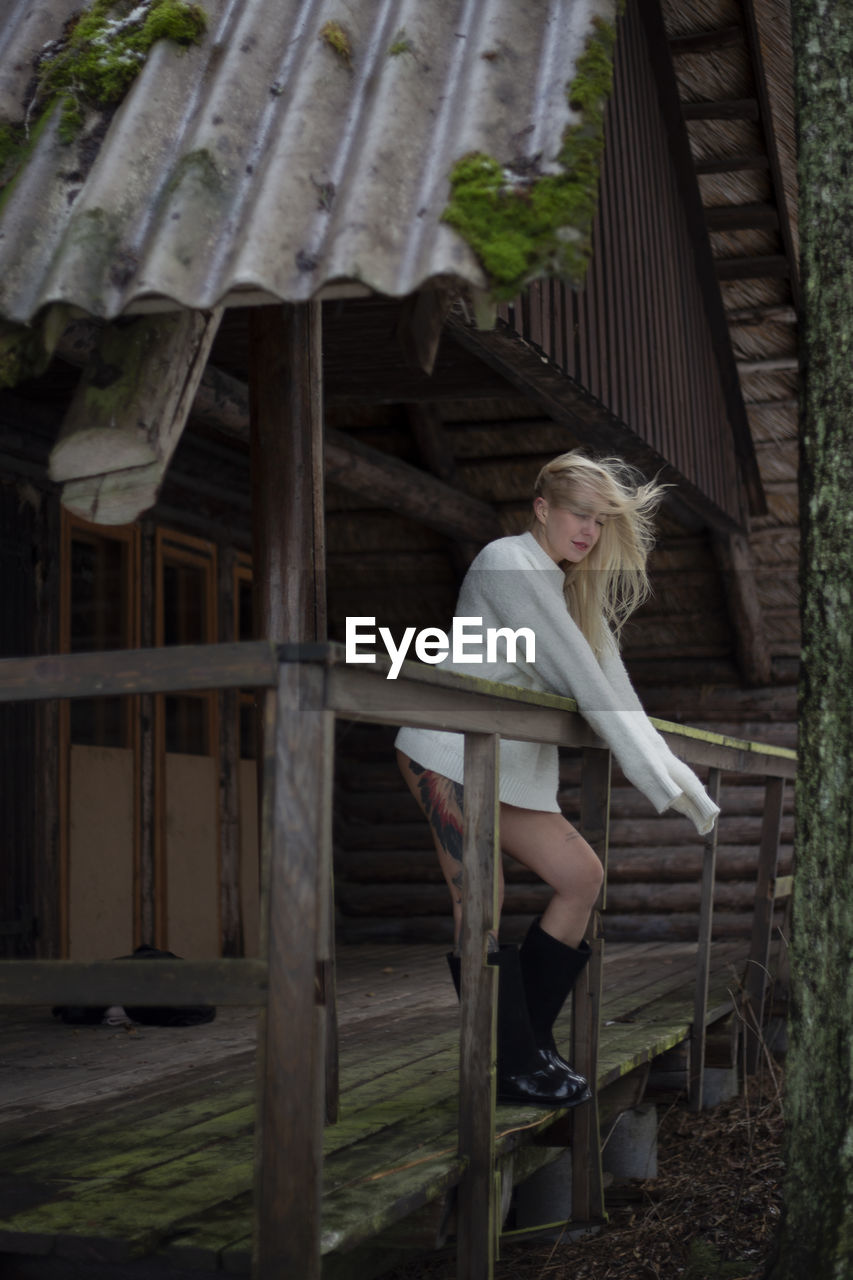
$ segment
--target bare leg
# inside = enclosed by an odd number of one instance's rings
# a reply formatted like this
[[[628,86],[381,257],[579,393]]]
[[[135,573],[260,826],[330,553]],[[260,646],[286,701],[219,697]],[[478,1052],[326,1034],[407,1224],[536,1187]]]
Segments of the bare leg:
[[[581,942],[602,883],[603,868],[595,852],[571,824],[559,814],[524,809],[506,804],[500,804],[500,836],[502,849],[532,870],[554,889],[554,896],[543,914],[540,928],[564,944],[577,948]]]
[[[463,869],[462,857],[463,839],[463,786],[418,764],[397,750],[398,763],[408,786],[428,820],[442,871],[451,894],[454,923],[454,947],[458,949],[461,926]],[[499,863],[499,902],[502,906],[504,888],[502,867]]]

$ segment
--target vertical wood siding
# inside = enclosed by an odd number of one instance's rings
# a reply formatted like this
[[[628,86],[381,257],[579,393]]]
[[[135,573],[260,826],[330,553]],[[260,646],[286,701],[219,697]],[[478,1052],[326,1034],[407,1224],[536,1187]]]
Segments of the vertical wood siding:
[[[554,280],[536,281],[512,309],[504,312],[519,335],[540,348],[730,516],[742,519],[741,489],[731,432],[694,264],[693,250],[685,223],[641,25],[634,5],[630,3],[620,26],[613,95],[609,106],[599,208],[593,235],[593,255],[584,289],[579,293]]]

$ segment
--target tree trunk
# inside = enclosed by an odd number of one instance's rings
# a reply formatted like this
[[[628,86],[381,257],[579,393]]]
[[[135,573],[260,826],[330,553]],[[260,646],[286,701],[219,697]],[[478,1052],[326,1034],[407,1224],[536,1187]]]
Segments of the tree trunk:
[[[853,0],[794,0],[792,8],[800,153],[801,235],[805,306],[803,350],[804,374],[800,469],[802,537],[801,602],[803,644],[800,757],[797,786],[792,954],[793,1008],[787,1078],[787,1174],[781,1244],[772,1280],[845,1280],[853,1275],[853,990],[849,969],[853,950],[853,878],[850,873],[853,800],[849,771],[853,750],[853,407],[850,392],[850,369],[853,356],[853,183]]]

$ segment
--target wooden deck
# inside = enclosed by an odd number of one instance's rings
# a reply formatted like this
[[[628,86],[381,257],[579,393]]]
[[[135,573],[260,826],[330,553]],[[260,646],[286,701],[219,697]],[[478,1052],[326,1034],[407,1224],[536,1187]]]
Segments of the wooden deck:
[[[65,1026],[44,1008],[0,1009],[0,1276],[18,1280],[72,1277],[248,1274],[250,1268],[256,1013],[224,1008],[212,1025],[181,1029]],[[457,1150],[458,1010],[441,950],[431,946],[343,946],[337,955],[341,1074],[341,1119],[326,1130],[323,1220],[324,1280],[370,1280],[413,1249],[432,1249],[454,1231],[453,1190],[461,1174]],[[603,1116],[637,1100],[645,1063],[689,1039],[697,958],[695,944],[616,944],[606,948],[598,1082]],[[566,1143],[565,1113],[499,1105],[496,1147],[506,1191],[559,1153],[552,1143]],[[728,1014],[749,946],[739,941],[713,944],[708,1024]],[[568,1019],[557,1038],[568,1044]]]

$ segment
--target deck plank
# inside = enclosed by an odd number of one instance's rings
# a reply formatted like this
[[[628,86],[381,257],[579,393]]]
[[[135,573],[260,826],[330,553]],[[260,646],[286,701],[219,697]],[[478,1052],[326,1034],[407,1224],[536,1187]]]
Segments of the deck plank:
[[[38,1257],[53,1252],[67,1258],[95,1256],[117,1264],[147,1255],[171,1269],[247,1274],[250,1263],[252,1162],[254,1017],[245,1010],[226,1010],[208,1028],[140,1029],[136,1035],[100,1027],[73,1029],[53,1021],[48,1010],[18,1011],[0,1023],[11,1031],[0,1052],[3,1099],[0,1110],[0,1250]],[[342,947],[338,956],[342,1086],[340,1123],[326,1128],[322,1232],[325,1252],[357,1247],[429,1202],[441,1202],[461,1176],[456,1147],[459,1013],[440,948],[400,945]],[[688,1037],[692,1012],[696,944],[615,944],[606,950],[598,1085],[603,1086]],[[558,1117],[558,1111],[498,1106],[495,1146],[499,1158],[530,1141]],[[748,944],[736,941],[714,943],[709,1003],[714,1017],[728,1009]],[[569,1042],[570,1014],[565,1010],[556,1029],[559,1044]]]

